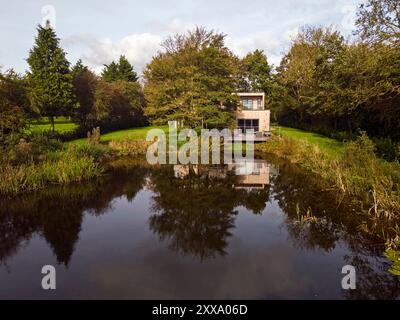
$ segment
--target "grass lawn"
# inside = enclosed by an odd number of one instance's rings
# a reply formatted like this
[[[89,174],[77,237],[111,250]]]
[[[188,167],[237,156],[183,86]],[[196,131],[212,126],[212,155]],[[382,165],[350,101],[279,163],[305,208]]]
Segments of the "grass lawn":
[[[60,133],[66,133],[74,131],[78,126],[70,120],[68,118],[62,117],[57,117],[59,118],[55,118],[55,130]],[[28,132],[41,131],[46,131],[51,130],[51,125],[48,119],[47,118],[43,118],[38,120],[34,121],[31,122],[27,130]]]
[[[334,157],[339,155],[343,152],[344,148],[343,143],[337,140],[329,138],[319,134],[292,128],[280,126],[275,126],[272,128],[273,134],[280,135],[293,138],[298,139],[306,140],[308,143],[316,145],[323,151],[324,151],[329,155]]]
[[[121,140],[130,139],[134,140],[145,139],[148,131],[151,129],[161,129],[168,133],[168,126],[150,126],[146,127],[141,127],[122,130],[112,132],[101,135],[101,142],[105,143],[109,142],[113,140]],[[86,143],[86,138],[79,139],[69,142],[74,144],[79,145]]]

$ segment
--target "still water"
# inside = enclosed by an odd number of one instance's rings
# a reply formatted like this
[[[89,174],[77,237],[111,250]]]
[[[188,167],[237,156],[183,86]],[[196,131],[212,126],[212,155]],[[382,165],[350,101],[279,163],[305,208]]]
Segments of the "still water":
[[[334,194],[320,185],[318,180],[288,163],[270,159],[227,166],[160,166],[151,167],[137,161],[116,163],[113,170],[102,178],[86,184],[58,187],[12,199],[0,199],[0,299],[26,298],[31,299],[103,298],[108,299],[366,299],[395,299],[400,297],[400,279],[388,272],[391,263],[382,256],[382,244],[364,238],[359,231],[358,214],[347,201],[339,201]],[[43,265],[55,265],[57,290],[45,291],[41,286]],[[342,290],[343,265],[353,265],[357,272],[357,290]]]

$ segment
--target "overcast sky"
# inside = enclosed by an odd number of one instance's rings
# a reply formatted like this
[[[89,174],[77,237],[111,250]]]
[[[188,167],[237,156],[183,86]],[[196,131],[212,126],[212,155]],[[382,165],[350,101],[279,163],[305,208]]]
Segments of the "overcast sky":
[[[332,25],[339,29],[346,37],[351,35],[356,8],[362,0],[207,0],[88,0],[84,1],[72,0],[28,0],[1,0],[0,19],[0,65],[4,70],[12,67],[23,73],[28,67],[25,60],[33,44],[37,25],[47,19],[51,20],[71,63],[80,58],[94,70],[98,72],[104,64],[118,58],[120,54],[126,55],[139,73],[160,48],[160,44],[168,35],[183,32],[197,25],[222,32],[227,35],[226,43],[239,57],[257,48],[265,51],[271,63],[279,64],[280,59],[287,49],[291,39],[301,27],[306,25],[327,26]]]

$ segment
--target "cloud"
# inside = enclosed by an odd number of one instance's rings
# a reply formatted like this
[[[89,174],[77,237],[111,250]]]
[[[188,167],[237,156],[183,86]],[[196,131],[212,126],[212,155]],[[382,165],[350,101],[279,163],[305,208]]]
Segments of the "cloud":
[[[263,50],[267,57],[269,63],[278,66],[284,54],[289,48],[290,43],[298,33],[300,29],[294,28],[288,29],[282,32],[272,33],[267,32],[251,34],[241,37],[234,37],[228,36],[226,40],[227,45],[234,53],[240,57],[244,57],[248,53],[258,49]]]
[[[160,45],[162,41],[162,37],[158,35],[147,33],[140,34],[132,34],[114,42],[110,38],[97,39],[90,35],[84,34],[69,37],[63,40],[63,44],[69,48],[78,47],[84,52],[77,58],[81,58],[85,64],[86,64],[97,73],[101,72],[103,65],[118,59],[120,55],[125,55],[128,60],[133,64],[136,71],[141,73],[146,65],[151,59],[160,49]]]

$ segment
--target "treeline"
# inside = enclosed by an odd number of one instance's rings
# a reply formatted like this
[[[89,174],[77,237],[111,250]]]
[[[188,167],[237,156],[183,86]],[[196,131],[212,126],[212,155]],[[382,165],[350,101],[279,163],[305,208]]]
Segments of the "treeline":
[[[148,104],[145,112],[153,123],[164,123],[168,120],[181,120],[189,126],[236,126],[232,112],[239,102],[230,94],[235,91],[262,91],[266,93],[267,106],[272,112],[272,120],[280,124],[315,131],[341,140],[350,139],[358,135],[358,131],[366,131],[378,144],[389,159],[400,155],[397,143],[400,139],[400,40],[400,2],[396,0],[369,0],[358,9],[354,42],[346,41],[340,33],[332,28],[314,27],[304,28],[293,41],[289,50],[277,68],[273,69],[263,51],[255,50],[241,60],[224,45],[224,35],[200,28],[168,39],[163,44],[164,50],[155,57],[145,70],[145,93]]]
[[[348,138],[359,130],[365,131],[372,137],[385,138],[388,144],[389,140],[400,141],[400,2],[396,0],[370,0],[365,4],[360,6],[357,16],[355,34],[358,40],[351,42],[345,41],[340,33],[331,28],[305,28],[294,40],[290,49],[283,59],[274,77],[271,106],[275,119],[282,124],[316,131],[339,138]]]
[[[2,135],[24,126],[26,121],[25,117],[48,117],[51,121],[58,116],[68,116],[78,123],[83,132],[97,126],[107,130],[143,125],[148,121],[154,124],[164,124],[170,120],[176,120],[188,127],[232,127],[236,125],[233,111],[238,105],[238,98],[231,92],[240,91],[262,91],[266,93],[267,108],[271,109],[272,120],[281,124],[316,131],[341,140],[352,138],[361,130],[374,137],[381,149],[386,149],[387,158],[395,158],[400,138],[400,50],[400,2],[396,0],[367,0],[358,10],[355,33],[357,41],[346,41],[340,33],[332,28],[312,27],[304,28],[293,41],[290,49],[276,69],[270,65],[263,51],[257,50],[240,59],[225,44],[225,35],[199,27],[189,32],[168,38],[162,45],[162,49],[145,68],[143,89],[132,66],[123,56],[117,61],[106,65],[101,76],[97,76],[80,62],[71,68],[60,45],[59,41],[50,26],[38,27],[38,36],[28,58],[30,69],[26,75],[20,76],[11,71],[1,75],[0,88],[2,109],[0,122]]]
[[[143,91],[133,67],[124,56],[120,57],[119,61],[106,65],[101,76],[96,75],[79,61],[73,66],[67,61],[66,56],[53,29],[48,24],[44,27],[39,26],[35,44],[28,56],[29,71],[24,75],[20,75],[11,70],[0,74],[0,143],[5,143],[12,133],[21,133],[31,120],[45,117],[49,119],[54,132],[54,119],[61,116],[68,117],[78,124],[79,128],[76,134],[85,135],[87,131],[95,127],[99,127],[103,130],[113,130],[147,124],[143,113],[145,102]]]

